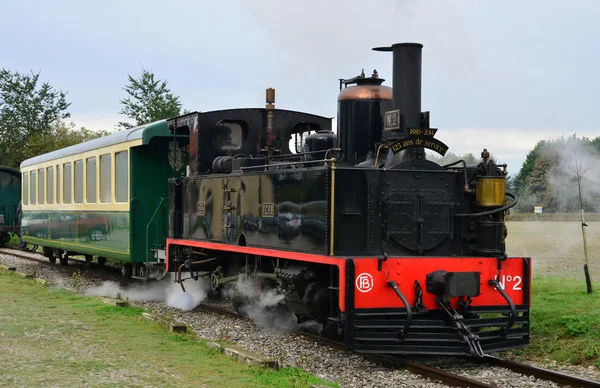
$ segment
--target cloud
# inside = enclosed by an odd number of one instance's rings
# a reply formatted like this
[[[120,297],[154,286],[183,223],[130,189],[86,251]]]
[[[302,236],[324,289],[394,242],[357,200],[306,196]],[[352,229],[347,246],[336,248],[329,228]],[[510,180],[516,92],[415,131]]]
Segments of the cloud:
[[[300,1],[242,0],[206,1],[174,0],[167,8],[156,0],[107,1],[100,4],[83,5],[75,0],[59,0],[50,4],[26,0],[4,4],[3,12],[8,15],[27,15],[28,28],[17,18],[7,18],[0,26],[0,36],[10,36],[4,47],[3,67],[23,72],[42,70],[42,79],[68,92],[74,122],[95,129],[111,129],[121,119],[117,114],[128,74],[137,75],[143,66],[156,72],[157,77],[166,80],[185,108],[202,111],[239,107],[263,107],[265,87],[277,88],[277,107],[335,117],[338,79],[377,69],[387,86],[392,84],[391,54],[371,51],[373,47],[408,41],[423,42],[422,108],[431,112],[431,125],[440,129],[440,137],[451,131],[453,140],[464,135],[450,147],[476,153],[485,138],[485,146],[521,161],[537,140],[567,134],[595,131],[596,90],[600,89],[600,77],[596,77],[600,48],[600,25],[596,22],[600,1],[554,2],[548,6],[543,0],[498,2],[399,0],[310,0]],[[479,132],[459,128],[479,128]],[[504,135],[493,133],[504,128]]]
[[[133,122],[125,116],[112,113],[92,112],[94,113],[74,113],[68,121],[75,123],[77,128],[82,127],[95,131],[102,131],[102,130],[111,132],[115,130],[118,123],[122,121],[127,122]]]

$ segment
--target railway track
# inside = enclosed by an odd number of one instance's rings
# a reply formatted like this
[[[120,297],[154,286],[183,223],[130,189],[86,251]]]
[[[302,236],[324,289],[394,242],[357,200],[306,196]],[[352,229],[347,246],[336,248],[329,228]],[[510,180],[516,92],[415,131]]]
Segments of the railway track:
[[[495,387],[495,385],[457,374],[437,367],[395,356],[369,354],[361,354],[365,359],[391,369],[404,369],[433,381],[438,381],[449,386],[460,387]],[[540,380],[550,381],[560,386],[564,386],[588,388],[600,388],[600,382],[585,379],[554,371],[491,356],[486,356],[482,358],[462,358],[466,362],[471,362],[484,366],[499,367],[522,375],[526,378],[531,375]],[[101,278],[129,284],[121,275],[118,268],[105,265],[101,265],[71,258],[69,266],[61,266],[49,262],[42,254],[35,252],[24,252],[20,250],[11,248],[1,248],[0,252],[25,260],[38,262],[51,267],[58,267],[72,274],[79,269],[99,269],[103,271],[93,274]],[[327,346],[337,349],[344,350],[345,348],[343,343],[319,336],[308,332],[300,331],[295,334],[306,338],[320,345]],[[250,319],[233,311],[202,302],[198,308],[242,320]]]
[[[361,354],[365,359],[389,368],[401,368],[434,381],[439,381],[447,385],[457,387],[490,388],[495,385],[447,371],[440,368],[413,361],[402,357],[368,354]],[[532,376],[539,380],[552,382],[560,386],[588,388],[600,388],[600,382],[585,379],[554,371],[491,356],[486,356],[482,358],[462,358],[467,362],[474,362],[483,366],[490,366],[503,368],[522,375],[526,378]],[[327,346],[337,349],[344,350],[345,348],[343,343],[309,333],[300,331],[295,334],[306,338],[320,345]],[[245,321],[247,318],[232,311],[208,304],[202,303],[199,307],[204,310],[233,317]]]
[[[34,251],[25,251],[15,248],[5,247],[0,249],[0,254],[5,254],[32,262],[39,263],[49,268],[59,268],[72,276],[75,272],[79,270],[82,276],[87,273],[88,270],[97,270],[92,275],[103,280],[109,280],[128,285],[132,284],[120,275],[120,269],[107,264],[102,265],[92,262],[88,262],[70,257],[69,258],[69,265],[65,266],[50,262],[42,253]]]

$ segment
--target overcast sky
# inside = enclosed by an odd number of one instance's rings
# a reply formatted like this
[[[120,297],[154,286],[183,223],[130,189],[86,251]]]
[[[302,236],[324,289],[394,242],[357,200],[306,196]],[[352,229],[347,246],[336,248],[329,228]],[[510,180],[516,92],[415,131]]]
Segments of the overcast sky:
[[[598,137],[600,126],[595,115],[599,89],[600,1],[590,0],[504,0],[490,1],[410,0],[234,0],[204,1],[108,0],[89,2],[72,0],[38,1],[21,0],[3,3],[0,18],[0,67],[22,72],[41,71],[41,78],[68,93],[73,123],[90,128],[112,130],[117,122],[126,119],[118,114],[128,74],[139,76],[142,66],[166,80],[185,108],[203,111],[236,107],[264,107],[264,88],[276,87],[276,107],[311,112],[335,118],[339,78],[347,78],[376,69],[391,87],[391,54],[371,51],[373,47],[402,42],[423,43],[422,109],[431,111],[431,126],[439,129],[436,136],[458,154],[472,152],[478,156],[484,146],[509,166],[509,172],[517,173],[527,153],[538,140],[574,134]]]

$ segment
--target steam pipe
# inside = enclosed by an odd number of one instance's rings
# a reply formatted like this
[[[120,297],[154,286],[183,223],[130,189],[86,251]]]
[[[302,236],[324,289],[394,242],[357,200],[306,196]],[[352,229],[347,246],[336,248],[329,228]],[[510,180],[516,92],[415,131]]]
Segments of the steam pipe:
[[[509,204],[496,209],[478,213],[464,213],[454,214],[455,217],[476,217],[489,215],[497,213],[503,211],[507,210],[515,206],[518,202],[518,197],[515,195],[509,192],[505,192],[505,195],[510,197],[513,198],[513,202]]]
[[[516,307],[514,303],[508,295],[503,289],[499,282],[495,279],[488,280],[488,284],[493,286],[502,296],[506,300],[509,305],[511,312],[510,319],[506,326],[503,328],[505,333],[513,326],[517,318],[517,314]]]
[[[464,188],[465,192],[469,193],[473,192],[472,191],[469,186],[468,182],[467,171],[467,166],[465,161],[463,160],[459,160],[452,163],[444,165],[443,167],[446,168],[453,166],[459,163],[463,163],[464,181]]]
[[[405,306],[406,310],[406,321],[403,330],[401,330],[401,338],[405,338],[408,332],[408,330],[412,322],[412,312],[411,307],[407,300],[399,289],[399,288],[396,282],[392,280],[387,282],[387,286],[392,288],[397,295]]]

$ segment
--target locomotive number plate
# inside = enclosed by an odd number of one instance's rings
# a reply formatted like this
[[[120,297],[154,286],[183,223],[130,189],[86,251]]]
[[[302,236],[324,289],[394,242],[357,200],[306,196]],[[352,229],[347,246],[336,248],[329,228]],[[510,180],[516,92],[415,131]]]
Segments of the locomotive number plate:
[[[274,217],[275,215],[275,208],[273,203],[263,203],[262,206],[262,212],[261,210],[262,217]]]
[[[200,216],[205,216],[206,212],[205,207],[205,202],[203,201],[198,201],[197,204],[197,215]]]
[[[384,130],[395,130],[400,128],[400,110],[392,110],[394,111],[389,111],[385,112],[384,126]]]

